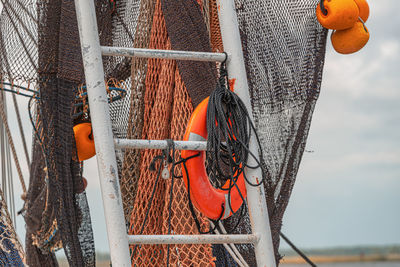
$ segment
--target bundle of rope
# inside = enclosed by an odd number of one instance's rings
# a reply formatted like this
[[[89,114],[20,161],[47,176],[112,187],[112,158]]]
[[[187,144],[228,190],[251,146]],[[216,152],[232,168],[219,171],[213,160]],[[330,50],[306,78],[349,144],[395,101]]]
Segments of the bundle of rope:
[[[241,100],[229,87],[227,69],[224,61],[220,67],[220,74],[219,83],[208,99],[204,100],[194,111],[185,134],[185,140],[207,139],[207,153],[191,151],[183,151],[181,160],[184,171],[183,176],[187,188],[189,204],[194,219],[200,233],[206,233],[201,230],[194,211],[192,202],[204,215],[218,223],[220,219],[225,219],[240,210],[242,214],[246,196],[245,180],[252,186],[258,186],[262,184],[263,180],[255,184],[248,181],[245,172],[245,168],[261,168],[261,161],[249,149],[250,136],[254,133],[260,150],[260,143],[254,126],[245,105]],[[250,155],[257,162],[256,166],[248,166],[247,161]],[[212,229],[208,232],[212,232],[216,229]]]
[[[207,149],[207,165],[211,180],[217,188],[228,191],[237,186],[236,183],[241,174],[248,183],[254,186],[259,186],[262,182],[255,184],[251,183],[246,177],[244,170],[245,167],[253,168],[257,168],[261,167],[260,160],[262,160],[262,153],[259,160],[249,149],[249,143],[252,132],[256,137],[259,150],[261,153],[261,145],[253,123],[243,102],[229,87],[227,70],[224,61],[220,68],[220,74],[219,83],[217,87],[210,96],[207,111],[207,130],[208,134]],[[249,155],[255,158],[257,166],[249,166],[247,162]],[[224,186],[229,183],[228,187]]]

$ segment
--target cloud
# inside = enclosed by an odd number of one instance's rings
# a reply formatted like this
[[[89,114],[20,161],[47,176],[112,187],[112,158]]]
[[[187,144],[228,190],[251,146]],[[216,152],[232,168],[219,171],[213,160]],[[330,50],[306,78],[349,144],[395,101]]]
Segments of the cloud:
[[[371,15],[367,23],[371,36],[369,43],[360,52],[350,55],[338,55],[333,49],[328,39],[327,52],[321,92],[314,114],[306,149],[314,152],[304,154],[291,200],[283,222],[285,231],[298,245],[308,247],[343,245],[376,244],[400,243],[400,231],[397,225],[400,220],[397,204],[400,200],[400,123],[400,78],[398,74],[400,67],[400,17],[396,14],[400,6],[400,2],[393,0],[370,1]]]

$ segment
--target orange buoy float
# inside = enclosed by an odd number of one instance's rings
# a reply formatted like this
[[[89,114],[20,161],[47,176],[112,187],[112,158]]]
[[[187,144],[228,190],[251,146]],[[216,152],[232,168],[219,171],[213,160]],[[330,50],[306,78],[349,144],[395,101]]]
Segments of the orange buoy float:
[[[81,123],[74,126],[73,129],[75,137],[76,147],[79,161],[83,161],[88,159],[92,157],[96,154],[93,136],[92,134],[92,130],[91,123],[85,122],[87,123]]]
[[[197,209],[208,218],[213,219],[226,219],[238,210],[246,197],[246,193],[245,180],[242,174],[239,176],[236,182],[237,187],[233,186],[228,195],[228,191],[214,188],[210,182],[205,166],[205,160],[206,156],[204,151],[183,150],[181,153],[182,159],[188,159],[183,164],[187,166],[182,166],[184,182],[187,190],[190,190],[190,194],[191,200]],[[207,122],[206,118],[208,102],[208,97],[197,106],[192,115],[188,124],[184,137],[184,141],[207,141]],[[223,187],[224,188],[229,188],[229,180]],[[200,153],[200,156],[195,156]],[[185,171],[187,168],[187,174]]]
[[[345,54],[350,54],[358,51],[364,47],[368,41],[370,36],[368,30],[362,22],[356,22],[354,26],[351,28],[343,30],[338,30],[333,32],[331,36],[331,41],[334,48],[338,53]]]
[[[359,11],[359,16],[365,23],[368,20],[369,16],[369,6],[366,0],[354,0],[358,7]]]
[[[319,22],[324,28],[338,30],[343,30],[352,27],[359,17],[359,8],[354,0],[323,0],[323,4],[324,10],[321,10],[321,4],[317,4],[316,12],[317,18]]]

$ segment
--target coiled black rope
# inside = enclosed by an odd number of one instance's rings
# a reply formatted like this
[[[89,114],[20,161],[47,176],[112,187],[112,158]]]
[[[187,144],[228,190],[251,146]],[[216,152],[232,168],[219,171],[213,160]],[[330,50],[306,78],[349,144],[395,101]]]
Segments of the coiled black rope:
[[[225,62],[222,62],[220,69],[220,75],[219,82],[216,88],[210,95],[207,111],[207,129],[208,135],[206,159],[207,165],[207,170],[210,180],[216,188],[226,191],[228,191],[228,204],[231,205],[230,200],[231,189],[236,187],[244,203],[245,201],[242,193],[237,185],[237,181],[241,175],[247,183],[253,186],[258,186],[262,184],[263,180],[258,183],[254,183],[246,177],[245,168],[262,168],[262,152],[260,142],[253,123],[245,105],[241,99],[229,88],[228,75]],[[259,158],[249,150],[249,144],[252,134],[255,135],[260,155]],[[247,163],[250,156],[254,158],[256,165],[251,167]]]
[[[229,89],[228,76],[225,61],[220,65],[220,76],[218,84],[216,88],[209,97],[207,112],[207,126],[208,136],[206,158],[206,169],[211,183],[217,188],[228,192],[228,203],[222,206],[222,212],[217,220],[212,220],[216,227],[226,211],[224,210],[229,207],[233,211],[231,204],[231,189],[236,188],[242,200],[243,204],[240,209],[240,216],[234,228],[235,230],[244,214],[246,205],[245,197],[236,183],[241,175],[250,186],[259,186],[264,182],[264,178],[258,183],[254,183],[248,180],[243,169],[248,168],[262,168],[262,152],[259,138],[245,105],[237,95]],[[216,228],[211,229],[207,232],[202,230],[194,209],[190,194],[190,178],[186,163],[190,159],[201,155],[199,153],[187,158],[183,158],[179,161],[174,163],[174,165],[182,164],[183,168],[181,172],[185,172],[187,179],[187,183],[188,205],[198,230],[199,234],[205,234],[214,233]],[[249,150],[249,144],[251,136],[254,132],[257,141],[260,158]],[[247,164],[250,155],[255,159],[256,165],[252,166]],[[177,176],[173,173],[174,178],[182,178],[182,176]]]

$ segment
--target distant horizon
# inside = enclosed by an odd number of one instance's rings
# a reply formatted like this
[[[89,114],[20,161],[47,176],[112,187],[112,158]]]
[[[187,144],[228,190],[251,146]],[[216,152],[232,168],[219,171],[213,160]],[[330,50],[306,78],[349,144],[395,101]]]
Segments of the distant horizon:
[[[376,245],[369,245],[361,244],[363,245],[345,246],[347,245],[342,246],[324,247],[312,247],[308,248],[304,247],[297,247],[301,250],[308,251],[330,250],[349,249],[370,249],[379,248],[381,249],[385,248],[389,249],[390,248],[394,248],[398,249],[399,254],[400,252],[400,243],[396,244],[380,245],[374,244]],[[289,247],[282,247],[278,250],[282,253],[283,252],[290,251],[294,250]],[[102,254],[105,255],[109,255],[109,251],[96,250],[96,255]],[[63,255],[58,255],[58,257],[64,257],[64,253]],[[61,250],[56,253],[60,253],[63,251]]]

